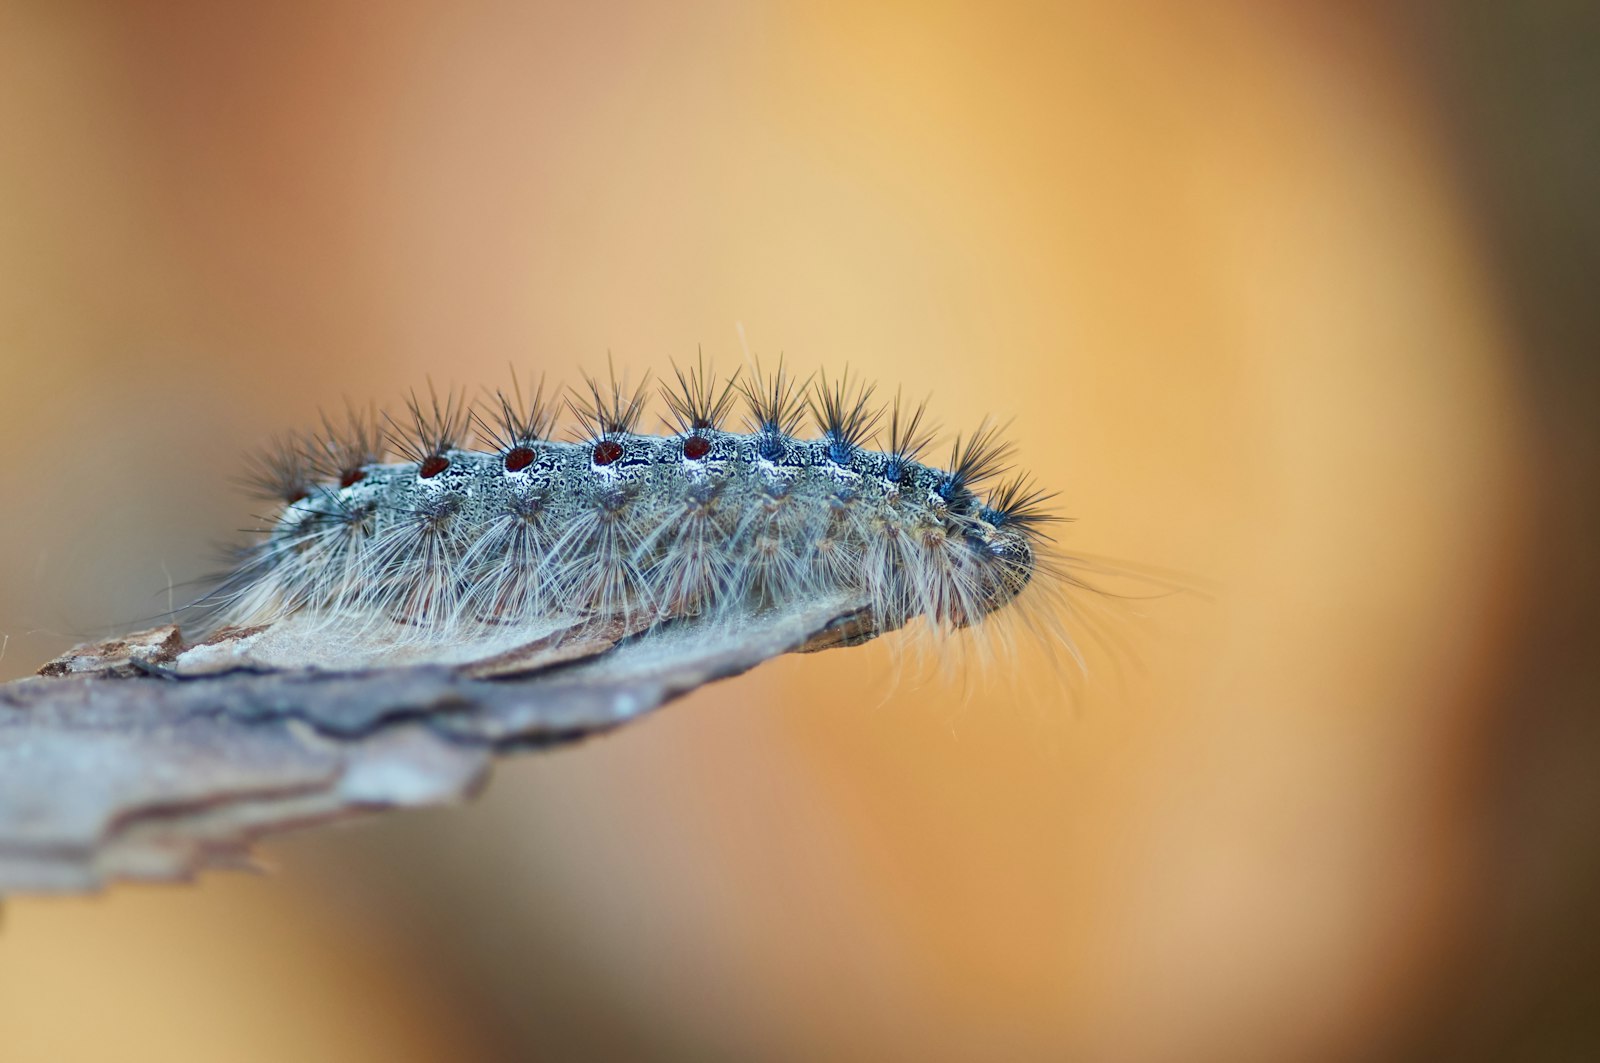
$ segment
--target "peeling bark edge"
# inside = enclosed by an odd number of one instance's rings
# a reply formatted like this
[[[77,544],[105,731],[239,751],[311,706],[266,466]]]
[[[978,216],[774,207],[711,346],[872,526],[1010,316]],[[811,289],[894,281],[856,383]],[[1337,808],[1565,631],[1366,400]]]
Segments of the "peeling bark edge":
[[[93,891],[118,880],[187,881],[206,869],[250,867],[250,845],[266,834],[393,809],[465,801],[484,785],[497,755],[561,746],[630,723],[706,683],[740,674],[779,654],[855,645],[883,632],[861,603],[843,599],[751,618],[749,625],[710,632],[684,620],[627,639],[585,660],[559,662],[522,675],[478,679],[469,666],[415,665],[355,672],[245,670],[175,679],[164,667],[181,643],[174,628],[135,633],[97,646],[76,647],[35,677],[0,686],[0,895]]]

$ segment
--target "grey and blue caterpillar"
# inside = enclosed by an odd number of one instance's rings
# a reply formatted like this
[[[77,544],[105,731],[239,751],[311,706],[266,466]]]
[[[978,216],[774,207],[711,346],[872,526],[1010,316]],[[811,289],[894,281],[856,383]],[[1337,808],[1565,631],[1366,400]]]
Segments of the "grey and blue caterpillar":
[[[943,469],[919,460],[929,444],[922,406],[874,407],[870,386],[795,381],[782,370],[718,383],[699,363],[662,390],[672,431],[658,436],[638,432],[648,393],[588,379],[583,393],[567,401],[578,422],[577,442],[552,439],[556,410],[539,389],[530,403],[516,389],[472,410],[453,396],[411,401],[405,422],[389,419],[386,462],[375,419],[352,412],[346,424],[284,443],[261,463],[257,483],[284,506],[210,602],[215,625],[254,626],[294,618],[401,639],[462,640],[482,631],[541,624],[573,631],[618,625],[635,630],[679,616],[729,620],[818,595],[848,594],[866,603],[885,629],[922,617],[942,629],[966,628],[1009,603],[1051,568],[1042,562],[1046,497],[1015,477],[980,498],[980,485],[1004,472],[1010,449],[991,426],[956,442]],[[729,412],[741,396],[749,412],[744,433],[724,429]],[[795,435],[808,408],[820,432],[816,439]],[[469,425],[476,427],[482,450],[462,446]],[[884,450],[868,446],[881,426]]]

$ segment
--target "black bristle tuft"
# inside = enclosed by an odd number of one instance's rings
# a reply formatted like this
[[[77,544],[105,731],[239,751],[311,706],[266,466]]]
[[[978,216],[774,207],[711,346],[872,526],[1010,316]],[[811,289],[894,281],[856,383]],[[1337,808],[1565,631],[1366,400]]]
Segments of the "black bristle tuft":
[[[346,488],[364,477],[363,468],[381,461],[382,451],[376,413],[373,408],[359,409],[346,399],[344,424],[336,425],[325,410],[320,413],[323,431],[309,440],[308,455],[312,471],[322,478]]]
[[[586,373],[582,377],[588,394],[578,391],[567,399],[568,406],[579,422],[580,440],[597,443],[635,433],[648,400],[650,378],[648,373],[636,389],[629,393],[625,380],[619,381],[613,364],[609,364],[608,383],[604,384]]]
[[[274,437],[266,447],[246,457],[246,469],[236,480],[252,494],[260,499],[292,504],[305,499],[314,487],[313,469],[307,439],[291,433]]]
[[[986,418],[968,438],[957,437],[953,445],[947,476],[939,487],[939,494],[948,500],[963,492],[970,492],[973,486],[1006,472],[1015,446],[1001,436],[1006,426],[991,421]]]
[[[1045,530],[1050,524],[1063,522],[1069,519],[1050,511],[1047,506],[1058,494],[1041,490],[1029,475],[1019,473],[999,484],[990,494],[979,514],[981,519],[996,527],[1018,527],[1032,538],[1051,538]]]
[[[477,409],[471,411],[470,417],[481,443],[504,453],[538,442],[550,440],[559,411],[556,403],[545,399],[546,380],[542,374],[530,398],[525,399],[518,378],[513,368],[511,392],[499,388],[494,392],[492,406],[487,414]]]
[[[927,399],[922,400],[913,408],[905,405],[898,389],[889,411],[887,447],[888,460],[883,473],[891,482],[898,482],[911,464],[916,463],[930,444],[935,430],[923,423],[926,415]]]
[[[837,383],[830,385],[825,374],[820,374],[809,401],[813,416],[828,445],[828,456],[836,463],[843,464],[849,461],[857,449],[871,438],[884,410],[870,406],[875,385],[857,382],[853,388],[847,368]]]
[[[787,374],[781,355],[771,375],[764,374],[757,360],[748,377],[738,384],[749,407],[747,428],[759,437],[760,454],[770,460],[782,453],[784,438],[792,437],[798,428],[806,406],[806,393],[810,377],[797,382]]]
[[[407,401],[407,423],[401,423],[385,411],[384,416],[388,426],[385,435],[391,449],[397,454],[426,468],[442,460],[445,453],[459,447],[468,422],[468,412],[464,396],[454,389],[448,390],[442,399],[430,380],[428,400],[425,404],[413,390]]]
[[[719,386],[714,372],[708,370],[701,351],[695,365],[686,370],[672,363],[677,385],[662,383],[660,393],[680,434],[687,436],[700,432],[720,429],[738,393],[739,374],[737,370]]]

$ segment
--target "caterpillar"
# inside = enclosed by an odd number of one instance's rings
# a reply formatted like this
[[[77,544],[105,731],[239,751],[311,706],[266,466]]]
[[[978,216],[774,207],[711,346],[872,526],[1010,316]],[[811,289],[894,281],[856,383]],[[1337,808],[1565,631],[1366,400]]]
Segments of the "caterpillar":
[[[946,633],[977,627],[1024,599],[1070,649],[1051,604],[1078,581],[1052,549],[1052,497],[1011,466],[1013,447],[993,420],[954,440],[942,465],[926,461],[936,435],[923,402],[877,401],[877,388],[850,375],[796,377],[781,360],[768,372],[757,363],[720,380],[701,358],[660,381],[663,433],[641,431],[652,395],[649,377],[630,389],[611,366],[606,380],[586,374],[572,391],[513,385],[469,403],[459,391],[414,393],[398,415],[347,405],[342,419],[323,415],[320,430],[283,436],[253,462],[247,483],[277,506],[225,580],[200,602],[209,630],[254,630],[291,618],[304,629],[395,644],[447,645],[549,632],[577,640],[600,630],[634,632],[689,616],[714,624],[819,595],[851,595],[867,603],[880,631],[919,621]],[[800,435],[808,416],[816,434]]]

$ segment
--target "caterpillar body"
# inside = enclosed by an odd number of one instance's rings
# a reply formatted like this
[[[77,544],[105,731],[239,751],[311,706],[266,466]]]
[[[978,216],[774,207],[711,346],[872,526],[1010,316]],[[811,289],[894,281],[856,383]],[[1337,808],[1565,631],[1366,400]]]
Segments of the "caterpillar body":
[[[1050,551],[1048,499],[1025,475],[1006,475],[1012,449],[992,422],[955,441],[946,464],[923,461],[932,439],[923,404],[875,404],[872,386],[822,375],[799,381],[781,365],[717,380],[701,361],[661,386],[669,431],[656,436],[639,431],[650,391],[590,377],[564,401],[577,423],[573,439],[556,439],[559,401],[546,399],[542,382],[528,401],[519,385],[471,405],[455,393],[412,399],[400,419],[351,410],[342,425],[326,417],[319,433],[286,438],[258,462],[253,484],[281,505],[220,587],[202,601],[213,629],[253,629],[292,618],[301,626],[396,643],[459,643],[537,629],[579,638],[598,629],[640,631],[667,620],[691,617],[714,623],[824,595],[850,595],[866,603],[882,631],[920,619],[946,633],[979,624],[1022,597],[1048,602],[1075,580]],[[729,430],[728,418],[741,399],[747,411],[743,432]],[[807,411],[819,430],[813,439],[798,435]]]

